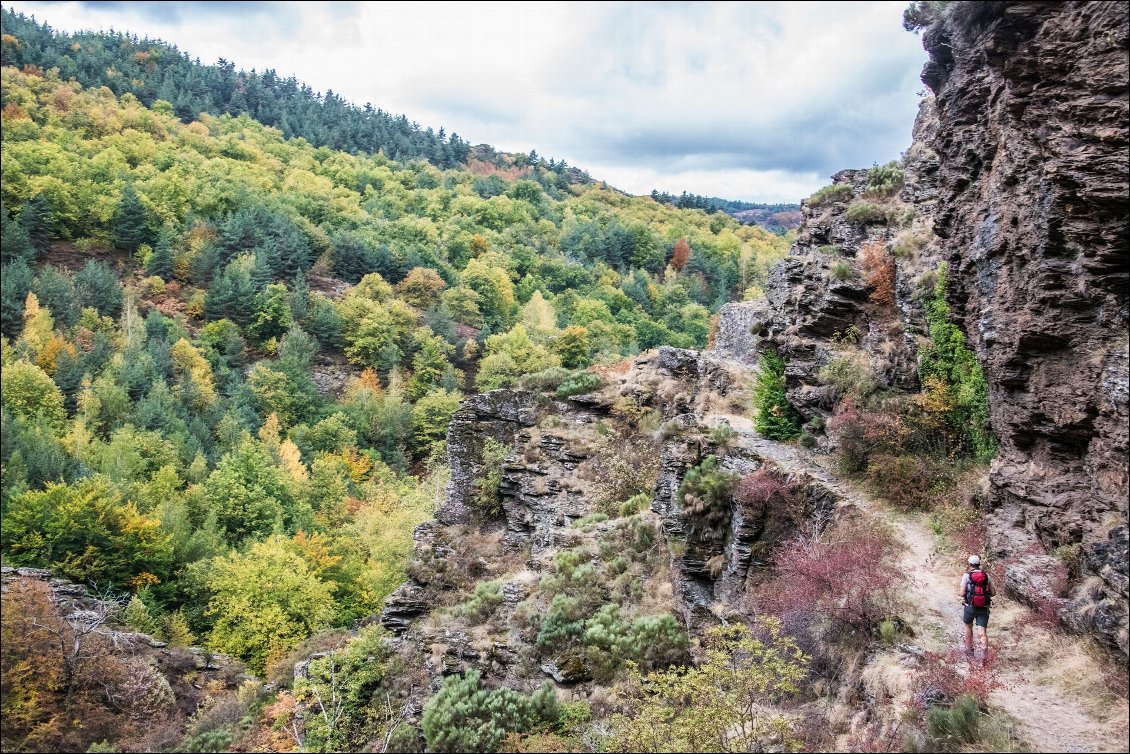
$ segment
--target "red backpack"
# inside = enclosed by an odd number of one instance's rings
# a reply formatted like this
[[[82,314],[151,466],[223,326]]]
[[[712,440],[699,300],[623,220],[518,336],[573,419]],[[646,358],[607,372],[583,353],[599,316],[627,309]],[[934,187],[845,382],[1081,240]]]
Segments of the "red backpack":
[[[969,579],[966,592],[966,603],[977,608],[988,608],[990,605],[992,591],[987,574],[982,569],[975,569],[969,573]]]

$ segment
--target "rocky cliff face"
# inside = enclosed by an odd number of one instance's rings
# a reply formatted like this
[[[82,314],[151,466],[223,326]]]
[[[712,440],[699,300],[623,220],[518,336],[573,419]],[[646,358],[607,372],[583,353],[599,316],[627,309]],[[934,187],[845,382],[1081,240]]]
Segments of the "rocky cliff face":
[[[923,148],[936,155],[936,222],[942,255],[950,264],[949,302],[976,349],[990,384],[991,423],[1002,444],[991,472],[991,495],[1003,535],[1020,547],[1024,535],[1036,536],[1046,548],[1078,548],[1086,589],[1077,590],[1067,617],[1127,653],[1128,341],[1127,334],[1128,236],[1127,7],[1124,3],[956,3],[923,34],[930,57],[922,78],[936,94],[937,127],[923,139]]]
[[[747,585],[758,576],[774,547],[804,526],[818,530],[833,517],[840,496],[824,482],[790,470],[779,471],[797,493],[797,504],[789,510],[733,500],[724,526],[705,529],[684,508],[676,493],[687,471],[711,454],[720,456],[725,470],[741,477],[774,463],[747,424],[749,365],[721,352],[701,353],[665,347],[640,357],[597,392],[564,400],[531,392],[500,390],[468,398],[449,426],[448,446],[453,482],[435,520],[417,529],[409,581],[387,599],[381,622],[398,637],[398,650],[420,673],[410,694],[415,715],[446,675],[478,669],[487,684],[530,690],[551,678],[565,697],[585,698],[611,678],[611,655],[574,640],[547,641],[540,635],[567,603],[581,621],[612,621],[612,627],[665,619],[694,636],[732,611],[740,610]],[[497,512],[484,511],[468,492],[486,471],[482,450],[487,436],[510,449],[501,466]],[[662,633],[646,641],[649,653],[666,647]],[[711,429],[732,422],[737,426],[721,431]]]
[[[894,195],[878,196],[867,188],[867,170],[843,170],[833,176],[833,186],[840,190],[821,202],[806,201],[801,208],[805,218],[789,256],[769,271],[765,300],[739,306],[749,307],[750,346],[753,351],[773,348],[787,358],[786,384],[790,401],[806,419],[826,418],[834,406],[834,396],[819,374],[842,346],[860,346],[882,387],[910,390],[917,388],[916,339],[925,333],[922,293],[923,273],[936,267],[928,203],[920,208],[911,201],[928,192],[933,157],[920,148],[913,166],[908,168],[906,188]],[[890,265],[894,282],[893,299],[876,302],[871,265],[878,261]],[[926,102],[914,130],[918,133],[930,130],[935,122],[930,103]],[[720,327],[733,315],[724,309]],[[861,206],[870,210],[869,215],[856,215]]]

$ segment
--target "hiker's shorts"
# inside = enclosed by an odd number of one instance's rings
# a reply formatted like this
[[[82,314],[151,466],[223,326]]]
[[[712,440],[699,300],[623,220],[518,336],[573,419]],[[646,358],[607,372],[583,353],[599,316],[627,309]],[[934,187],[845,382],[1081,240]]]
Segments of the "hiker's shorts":
[[[983,628],[987,628],[990,612],[990,608],[978,608],[965,603],[964,607],[963,620],[964,624],[969,625],[974,623]]]

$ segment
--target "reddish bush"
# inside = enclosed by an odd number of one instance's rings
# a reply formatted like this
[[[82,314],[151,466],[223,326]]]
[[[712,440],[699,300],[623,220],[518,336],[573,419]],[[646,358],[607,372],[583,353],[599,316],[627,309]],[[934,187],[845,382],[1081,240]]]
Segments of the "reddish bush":
[[[978,521],[964,527],[955,532],[952,536],[961,560],[961,568],[965,567],[966,559],[969,554],[978,554],[986,552],[988,548],[987,530],[984,524]]]
[[[756,512],[763,510],[769,506],[792,507],[801,502],[801,488],[772,466],[766,465],[751,474],[747,475],[741,479],[735,492],[735,500],[750,510]]]
[[[967,662],[962,650],[954,649],[943,653],[928,652],[924,654],[922,669],[915,675],[914,684],[913,704],[922,714],[932,705],[953,703],[960,696],[969,695],[984,704],[992,692],[1004,685],[997,675],[996,663],[991,661],[983,663]]]
[[[890,253],[885,242],[877,240],[865,243],[862,248],[861,257],[865,279],[871,287],[870,301],[877,304],[889,306],[895,304],[895,263],[893,257]]]
[[[755,562],[768,558],[769,550],[795,534],[806,519],[806,497],[802,488],[771,465],[765,465],[753,473],[742,478],[737,485],[734,494],[734,500],[741,508],[747,525],[755,522],[761,533],[751,551],[751,559]]]
[[[759,602],[762,608],[785,619],[789,625],[812,624],[822,615],[843,627],[871,632],[884,619],[896,611],[903,573],[895,567],[890,556],[893,548],[893,537],[888,531],[856,523],[838,526],[824,538],[806,537],[798,538],[779,549],[773,558],[776,574],[762,589]]]
[[[869,450],[864,434],[864,422],[854,397],[849,395],[844,398],[833,417],[827,422],[827,428],[836,441],[840,471],[846,474],[858,474],[866,469]]]

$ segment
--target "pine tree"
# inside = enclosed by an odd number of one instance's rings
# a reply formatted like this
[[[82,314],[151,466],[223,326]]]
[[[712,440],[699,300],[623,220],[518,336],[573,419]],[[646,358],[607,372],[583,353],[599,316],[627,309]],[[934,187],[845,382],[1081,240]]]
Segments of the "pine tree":
[[[43,194],[39,194],[24,204],[19,216],[19,223],[26,233],[31,244],[38,252],[46,249],[50,239],[51,210],[47,199]]]
[[[801,431],[799,414],[787,399],[784,374],[786,365],[784,358],[774,351],[768,351],[762,354],[759,366],[760,370],[754,388],[754,401],[757,412],[755,423],[755,429],[766,438],[776,440],[788,440],[797,437]]]
[[[178,610],[165,616],[161,628],[162,639],[171,647],[190,647],[195,639],[189,627],[188,623],[182,610]]]
[[[147,265],[148,274],[157,276],[167,281],[172,280],[174,271],[172,250],[173,240],[173,233],[167,229],[163,229],[156,246]]]
[[[148,226],[147,212],[132,184],[127,184],[123,190],[120,202],[111,222],[113,245],[117,248],[131,253],[136,252],[139,247],[150,240],[150,232]]]
[[[17,260],[30,261],[35,258],[35,250],[30,241],[25,228],[15,220],[11,219],[6,208],[0,202],[0,260],[5,265]]]
[[[126,624],[135,631],[152,636],[156,635],[160,627],[158,620],[153,616],[149,608],[139,596],[134,595],[123,612],[123,618]]]

